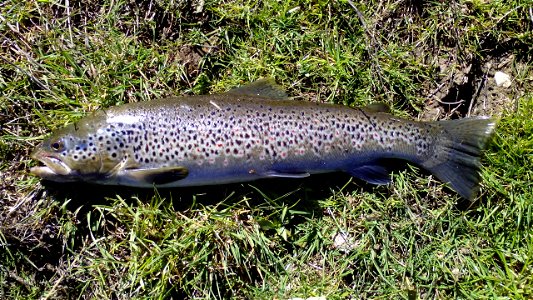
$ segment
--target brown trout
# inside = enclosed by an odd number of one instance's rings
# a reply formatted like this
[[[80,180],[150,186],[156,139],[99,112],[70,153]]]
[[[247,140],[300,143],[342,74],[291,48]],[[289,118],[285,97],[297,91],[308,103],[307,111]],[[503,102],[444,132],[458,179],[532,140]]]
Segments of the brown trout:
[[[442,181],[447,183],[464,198],[473,200],[477,193],[479,181],[480,154],[495,126],[495,121],[485,117],[469,118],[458,120],[430,122],[416,122],[395,117],[387,113],[365,108],[359,109],[338,105],[289,100],[285,92],[271,80],[261,80],[222,94],[170,98],[140,103],[132,103],[100,110],[54,133],[34,150],[32,157],[46,165],[31,168],[31,173],[53,182],[83,181],[92,183],[141,187],[171,187],[209,185],[248,181],[271,177],[301,178],[316,173],[343,171],[374,184],[387,184],[390,180],[390,159],[400,159],[420,166],[429,171]]]

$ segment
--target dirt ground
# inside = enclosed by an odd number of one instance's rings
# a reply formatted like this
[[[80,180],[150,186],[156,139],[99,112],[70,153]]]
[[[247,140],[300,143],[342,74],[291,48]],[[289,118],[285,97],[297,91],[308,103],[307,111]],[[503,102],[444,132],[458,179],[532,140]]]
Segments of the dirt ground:
[[[513,77],[528,70],[528,66],[524,62],[516,61],[514,55],[502,52],[501,56],[489,57],[483,61],[475,60],[458,65],[447,60],[439,61],[440,72],[444,75],[436,88],[428,88],[426,104],[419,116],[420,120],[433,120],[477,116],[491,116],[497,118],[501,117],[503,113],[516,110],[518,104],[517,100],[525,94],[525,88],[513,81]],[[509,75],[509,80],[498,85],[495,78],[497,71]]]

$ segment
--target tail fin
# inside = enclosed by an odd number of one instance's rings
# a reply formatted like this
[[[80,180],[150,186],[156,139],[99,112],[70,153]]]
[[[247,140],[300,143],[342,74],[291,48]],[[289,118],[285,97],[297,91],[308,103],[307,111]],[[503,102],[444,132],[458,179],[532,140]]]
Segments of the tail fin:
[[[439,162],[431,161],[427,161],[423,165],[438,178],[442,181],[450,184],[453,189],[463,197],[471,201],[473,201],[477,194],[479,189],[480,173],[480,155],[494,129],[496,124],[495,120],[483,117],[446,121],[440,121],[436,123],[443,128],[445,132],[445,136],[441,138],[436,150],[440,155]]]

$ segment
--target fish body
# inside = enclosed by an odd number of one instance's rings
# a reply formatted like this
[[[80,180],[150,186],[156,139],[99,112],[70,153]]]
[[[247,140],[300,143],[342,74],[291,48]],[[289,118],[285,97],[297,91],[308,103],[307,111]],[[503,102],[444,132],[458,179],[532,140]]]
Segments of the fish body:
[[[45,179],[56,181],[82,181],[105,184],[145,187],[172,187],[209,185],[248,181],[261,178],[276,177],[300,178],[316,173],[343,171],[375,184],[384,184],[390,181],[388,159],[401,159],[421,166],[452,186],[459,194],[468,199],[475,197],[479,180],[479,155],[496,123],[487,118],[471,118],[451,121],[419,122],[402,119],[374,109],[356,109],[345,106],[289,100],[280,88],[268,80],[261,80],[223,94],[167,98],[153,101],[127,104],[98,111],[58,131],[36,148],[32,156],[46,165],[32,168],[30,172]]]

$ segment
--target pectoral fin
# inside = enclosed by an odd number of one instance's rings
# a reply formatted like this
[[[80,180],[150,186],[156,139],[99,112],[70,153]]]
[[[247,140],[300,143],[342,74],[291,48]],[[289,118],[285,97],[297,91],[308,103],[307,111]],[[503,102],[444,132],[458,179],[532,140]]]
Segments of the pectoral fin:
[[[142,182],[155,185],[162,185],[181,180],[188,176],[188,169],[184,167],[179,167],[171,166],[173,167],[168,167],[149,169],[128,169],[121,172],[123,176],[129,180],[138,182]]]

